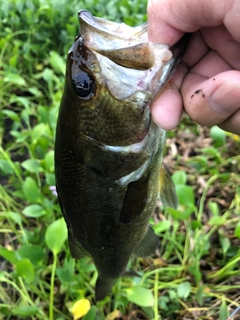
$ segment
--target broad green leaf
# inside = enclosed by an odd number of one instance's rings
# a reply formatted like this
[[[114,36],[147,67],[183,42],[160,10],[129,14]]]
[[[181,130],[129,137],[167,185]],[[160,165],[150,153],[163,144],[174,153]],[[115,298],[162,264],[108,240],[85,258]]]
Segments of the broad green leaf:
[[[96,306],[92,306],[87,313],[83,318],[83,320],[95,320],[96,318],[97,309]]]
[[[210,136],[211,136],[215,143],[214,142],[215,147],[219,147],[224,145],[225,144],[226,136],[226,132],[217,126],[213,126],[212,128],[211,126],[210,132]]]
[[[165,220],[161,221],[158,223],[154,225],[153,226],[154,231],[158,234],[165,231],[170,229],[171,225],[171,221],[169,220]]]
[[[149,319],[154,319],[154,311],[152,307],[141,307],[141,308],[146,315],[146,317],[147,315]],[[117,317],[116,319],[118,319]]]
[[[217,203],[212,201],[209,201],[208,204],[208,206],[213,216],[219,216],[219,207]]]
[[[27,110],[29,107],[29,105],[30,101],[28,97],[24,97],[13,95],[10,100],[11,103],[17,103],[19,105],[24,106]]]
[[[175,290],[169,290],[168,293],[170,302],[171,301],[177,300],[178,296],[177,298],[177,294]]]
[[[6,280],[6,278],[3,271],[0,271],[0,282],[3,282],[1,281],[5,282]]]
[[[187,281],[184,282],[179,285],[178,285],[177,289],[177,293],[178,297],[186,299],[189,295],[191,291],[191,283]]]
[[[29,137],[29,132],[27,131],[22,131],[20,132],[15,130],[11,130],[10,132],[12,136],[16,138],[15,141],[15,142],[19,143],[17,142],[22,142],[26,141]]]
[[[171,208],[170,207],[166,208],[166,212],[167,212],[176,220],[184,220],[188,219],[191,214],[194,211],[194,207],[192,206],[188,206],[186,209],[185,207],[181,210],[180,211],[181,207],[179,207],[179,210],[178,210]]]
[[[12,167],[10,165],[8,161],[3,159],[0,159],[0,171],[1,171],[5,174],[12,174],[14,172]]]
[[[231,245],[231,243],[229,239],[229,238],[224,235],[223,236],[219,234],[219,238],[223,251],[224,255],[226,254]]]
[[[50,54],[49,61],[51,65],[56,72],[64,75],[65,73],[66,64],[65,59],[64,59],[55,51],[51,51]]]
[[[188,219],[191,214],[196,210],[195,203],[193,188],[189,186],[180,184],[181,185],[176,185],[176,191],[179,201],[179,205],[178,210],[175,210],[171,208],[167,208],[166,210],[175,218],[173,219],[182,220]]]
[[[48,152],[45,157],[45,162],[46,168],[49,172],[53,172],[54,170],[54,151],[52,150]]]
[[[39,139],[44,133],[48,131],[48,126],[43,123],[40,123],[33,128],[31,136],[32,136],[33,143],[36,144]]]
[[[204,292],[206,289],[206,285],[200,285],[200,287],[199,285],[195,294],[196,299],[200,306],[204,305],[203,304],[205,293]]]
[[[126,288],[127,298],[130,302],[132,302],[140,306],[146,307],[149,306],[153,306],[154,302],[154,298],[151,290],[138,286],[134,286],[134,287],[127,289]]]
[[[190,223],[192,229],[194,230],[198,229],[202,227],[202,223],[200,221],[196,220],[191,220]]]
[[[21,246],[16,252],[16,254],[19,260],[24,259],[26,258],[30,260],[32,264],[37,265],[44,259],[44,254],[43,247],[39,245],[29,244],[28,244]]]
[[[34,280],[35,274],[33,266],[29,259],[25,259],[27,258],[21,260],[16,263],[16,268],[17,274],[23,278],[27,283],[31,283]]]
[[[43,78],[47,83],[51,83],[53,80],[54,75],[53,70],[49,69],[50,68],[45,68],[43,72]]]
[[[193,188],[189,186],[183,185],[177,185],[176,188],[177,195],[179,200],[179,204],[182,205],[186,205],[186,206],[190,205],[194,205],[194,201],[195,203]]]
[[[221,160],[221,153],[214,147],[205,147],[207,148],[203,148],[202,147],[201,152],[207,155],[209,155],[214,158],[216,159],[214,159],[216,163],[216,164],[220,164]],[[217,174],[217,171],[216,172]]]
[[[239,221],[235,227],[234,233],[234,237],[235,236],[239,238],[240,238],[240,223]]]
[[[28,171],[34,173],[38,173],[43,171],[43,169],[42,169],[40,164],[38,160],[33,159],[29,159],[27,160],[23,162],[22,161],[22,166]]]
[[[4,82],[9,82],[13,84],[21,86],[25,86],[26,84],[26,83],[23,77],[15,73],[7,73],[5,77],[4,78]]]
[[[12,309],[12,314],[15,315],[24,317],[37,315],[39,310],[39,307],[35,306],[17,306]]]
[[[25,195],[27,200],[32,203],[37,203],[41,201],[42,196],[38,186],[37,185],[34,179],[30,177],[27,177],[25,181],[23,183],[23,191]]]
[[[1,256],[12,264],[14,264],[18,261],[17,260],[16,252],[12,250],[8,250],[7,248],[1,247],[0,248],[0,256]]]
[[[223,300],[221,306],[220,305],[219,316],[220,320],[225,320],[227,319],[229,315],[227,307],[226,302],[227,301]]]
[[[46,231],[45,238],[46,243],[48,247],[54,254],[58,254],[61,250],[63,245],[67,238],[68,231],[67,230],[66,224],[63,218],[61,218],[51,223],[53,224],[49,225]]]
[[[18,213],[10,211],[7,211],[2,214],[8,219],[10,219],[16,223],[20,225],[22,224],[22,216]]]
[[[65,267],[58,268],[56,269],[56,273],[58,277],[58,278],[61,282],[61,283],[66,285],[72,281],[73,277],[72,273],[70,272],[69,267],[68,269],[65,265]]]
[[[176,186],[177,185],[181,184],[185,185],[187,181],[187,175],[185,171],[179,170],[180,171],[176,171],[172,176],[172,179]]]
[[[22,211],[25,216],[30,217],[37,218],[42,216],[46,214],[47,213],[45,209],[40,205],[36,204],[32,204],[24,208],[24,210]]]
[[[189,266],[188,269],[190,273],[194,275],[196,283],[199,284],[199,282],[200,282],[202,278],[202,274],[199,267],[199,265],[196,261],[196,263]]]
[[[54,186],[56,185],[55,174],[53,173],[46,173],[46,183],[50,186]]]
[[[215,216],[211,218],[210,219],[208,222],[209,225],[213,226],[218,225],[218,226],[222,225],[226,222],[226,218],[222,216]]]
[[[2,113],[6,115],[8,115],[6,116],[16,122],[20,122],[20,120],[19,115],[15,112],[11,110],[3,109],[5,110],[1,110]]]
[[[207,157],[203,155],[198,155],[200,156],[189,158],[187,162],[187,163],[192,166],[195,167],[196,170],[200,172],[205,172],[208,167],[208,159]]]
[[[30,93],[37,97],[38,97],[42,96],[42,92],[36,87],[29,87],[28,90]]]
[[[25,123],[26,124],[29,126],[30,124],[30,120],[29,111],[25,109],[24,108],[21,112],[21,117],[22,119]]]
[[[165,296],[160,296],[158,300],[159,307],[163,310],[168,310],[169,297]]]
[[[77,320],[83,317],[83,316],[87,314],[90,309],[91,305],[90,306],[90,301],[87,299],[81,299],[77,301],[76,301],[71,308],[70,311],[72,313],[74,320]]]

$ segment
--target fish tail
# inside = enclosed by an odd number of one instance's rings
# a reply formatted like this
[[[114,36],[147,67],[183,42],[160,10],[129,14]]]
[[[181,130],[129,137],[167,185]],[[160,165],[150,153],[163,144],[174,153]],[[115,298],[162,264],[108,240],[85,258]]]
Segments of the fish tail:
[[[104,299],[106,295],[110,292],[114,282],[115,281],[111,279],[98,277],[96,284],[96,288],[95,295],[96,301],[99,301]]]

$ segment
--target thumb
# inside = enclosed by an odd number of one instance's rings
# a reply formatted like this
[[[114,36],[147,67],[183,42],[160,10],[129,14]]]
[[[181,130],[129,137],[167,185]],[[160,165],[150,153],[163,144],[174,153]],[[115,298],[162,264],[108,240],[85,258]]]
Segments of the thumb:
[[[180,120],[182,114],[183,106],[182,102],[182,98],[178,90],[173,86],[168,85],[164,90],[159,97],[154,100],[151,106],[151,111],[152,117],[155,123],[165,130],[170,130],[177,126]]]
[[[234,127],[228,128],[230,132],[240,133],[240,117],[234,114],[240,110],[240,72],[233,70],[229,71],[223,72],[207,80],[203,80],[203,77],[199,75],[190,73],[186,77],[182,85],[181,91],[183,98],[185,109],[188,114],[192,119],[200,124],[207,125],[207,126],[218,125],[231,119],[231,123],[228,124]],[[235,128],[236,125],[239,128]]]

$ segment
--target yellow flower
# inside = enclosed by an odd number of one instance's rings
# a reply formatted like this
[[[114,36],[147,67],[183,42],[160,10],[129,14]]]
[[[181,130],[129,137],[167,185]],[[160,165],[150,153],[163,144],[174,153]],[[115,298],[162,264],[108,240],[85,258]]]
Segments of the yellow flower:
[[[76,301],[71,308],[70,311],[73,315],[73,319],[76,320],[77,320],[86,315],[90,308],[91,307],[90,302],[88,299],[81,299],[77,301]]]

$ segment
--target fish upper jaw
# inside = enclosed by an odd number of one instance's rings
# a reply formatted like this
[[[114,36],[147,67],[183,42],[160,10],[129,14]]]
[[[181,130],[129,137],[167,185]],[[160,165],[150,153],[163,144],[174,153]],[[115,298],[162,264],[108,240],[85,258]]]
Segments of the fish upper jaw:
[[[172,54],[167,44],[154,44],[148,41],[147,36],[147,24],[137,27],[130,27],[122,23],[113,22],[98,18],[93,17],[89,11],[81,10],[78,15],[80,24],[81,34],[85,46],[94,53],[101,69],[101,76],[104,78],[110,92],[118,99],[124,99],[137,91],[146,91],[153,95],[166,83],[155,80],[162,78],[163,68],[172,58]]]

